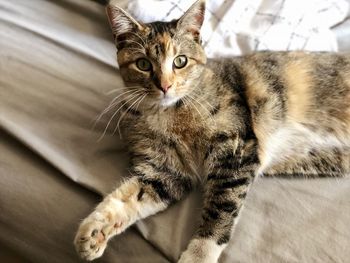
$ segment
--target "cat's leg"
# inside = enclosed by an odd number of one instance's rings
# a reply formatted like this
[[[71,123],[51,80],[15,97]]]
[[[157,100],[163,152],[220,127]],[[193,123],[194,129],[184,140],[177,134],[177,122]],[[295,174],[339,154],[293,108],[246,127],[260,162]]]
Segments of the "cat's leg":
[[[209,172],[205,186],[204,206],[202,212],[202,221],[200,226],[190,243],[179,259],[179,263],[216,263],[221,253],[226,246],[230,238],[233,228],[237,221],[239,212],[250,185],[254,178],[254,172],[257,166],[257,161],[256,148],[254,143],[243,146],[239,146],[239,141],[236,140],[228,141],[211,150],[208,160],[208,170]]]
[[[192,240],[190,242],[186,250],[181,256],[179,263],[216,263],[223,250],[226,246],[230,238],[232,230],[237,220],[237,217],[245,195],[251,182],[251,178],[245,176],[241,177],[240,176],[228,178],[225,181],[214,177],[214,175],[208,182],[206,186],[204,205],[202,213],[202,221],[200,226]]]
[[[144,170],[149,172],[153,171],[152,175],[139,172],[133,177],[125,182],[118,188],[106,197],[96,208],[80,225],[74,241],[77,251],[82,258],[88,260],[92,260],[101,256],[106,248],[108,240],[114,236],[122,232],[129,226],[138,220],[156,213],[165,209],[169,204],[182,198],[184,194],[190,191],[192,187],[192,182],[186,177],[179,174],[171,174],[171,171],[163,168],[154,168],[148,169],[143,165]]]
[[[261,175],[267,177],[294,178],[310,178],[333,177],[343,177],[350,176],[350,148],[337,149],[333,149],[313,150],[306,153],[305,155],[292,157],[265,170],[261,171]]]

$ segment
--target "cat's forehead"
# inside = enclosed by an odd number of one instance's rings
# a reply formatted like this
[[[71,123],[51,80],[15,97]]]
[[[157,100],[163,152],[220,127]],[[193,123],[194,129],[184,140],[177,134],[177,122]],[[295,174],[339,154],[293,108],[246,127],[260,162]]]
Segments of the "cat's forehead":
[[[176,26],[171,22],[154,22],[147,25],[147,47],[149,52],[153,55],[157,57],[161,56],[169,52],[174,52],[175,47],[174,44],[174,38]]]
[[[159,21],[146,24],[146,28],[149,40],[151,40],[160,36],[165,35],[172,37],[175,35],[176,29],[176,20],[169,22],[159,22]]]

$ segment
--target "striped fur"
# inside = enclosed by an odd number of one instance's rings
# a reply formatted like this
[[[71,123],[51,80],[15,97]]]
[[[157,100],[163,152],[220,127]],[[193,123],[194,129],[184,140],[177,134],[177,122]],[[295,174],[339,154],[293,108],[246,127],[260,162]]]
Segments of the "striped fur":
[[[125,95],[121,127],[123,136],[128,142],[131,159],[131,172],[133,176],[108,196],[81,225],[75,240],[77,250],[83,258],[90,260],[101,256],[109,239],[123,231],[134,222],[164,209],[169,205],[181,199],[198,185],[202,185],[205,191],[201,225],[178,262],[216,262],[229,239],[248,190],[256,175],[269,176],[308,177],[343,176],[350,172],[350,56],[326,53],[282,52],[262,52],[240,57],[212,60],[208,61],[200,44],[199,29],[203,21],[204,1],[198,0],[183,17],[176,21],[139,24],[122,10],[110,6],[108,13],[115,33],[120,69],[125,83],[136,96]],[[134,63],[140,58],[148,58],[152,65],[152,70],[145,72],[138,69]],[[177,55],[187,55],[188,63],[184,68],[175,69],[171,63]],[[167,93],[161,91],[163,83],[172,84]],[[120,30],[120,15],[124,24]]]

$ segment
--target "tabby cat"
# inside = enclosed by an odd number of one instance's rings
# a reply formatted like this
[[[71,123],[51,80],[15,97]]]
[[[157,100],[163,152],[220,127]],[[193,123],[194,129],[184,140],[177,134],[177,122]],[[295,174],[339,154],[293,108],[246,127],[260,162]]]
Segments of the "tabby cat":
[[[313,178],[323,176],[345,176],[350,170],[350,56],[338,54],[293,52],[260,52],[240,57],[228,58],[207,61],[200,39],[200,29],[204,20],[205,0],[197,0],[180,19],[168,22],[139,23],[120,8],[111,5],[107,6],[107,13],[114,35],[120,72],[129,91],[123,94],[121,130],[128,143],[131,160],[131,177],[105,198],[81,224],[75,239],[76,249],[83,259],[92,260],[102,255],[109,239],[122,232],[136,221],[161,211],[182,198],[198,185],[203,186],[204,196],[201,224],[178,262],[185,263],[215,263],[228,242],[250,185],[256,176],[296,176]]]

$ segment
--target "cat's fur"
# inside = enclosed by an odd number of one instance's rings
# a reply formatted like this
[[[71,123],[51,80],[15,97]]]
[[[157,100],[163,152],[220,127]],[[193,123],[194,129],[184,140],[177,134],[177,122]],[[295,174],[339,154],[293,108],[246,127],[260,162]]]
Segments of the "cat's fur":
[[[124,95],[121,127],[123,135],[128,142],[132,162],[131,169],[132,176],[100,203],[92,214],[83,221],[75,239],[76,248],[82,258],[90,260],[101,256],[110,238],[120,233],[136,221],[163,210],[172,203],[181,199],[200,183],[205,191],[201,225],[178,262],[216,262],[227,243],[250,184],[256,175],[279,175],[309,177],[330,176],[344,176],[350,171],[350,57],[338,54],[291,52],[263,52],[245,56],[208,61],[200,44],[200,28],[203,21],[205,1],[199,0],[178,20],[166,23],[158,22],[147,24],[138,23],[121,9],[113,6],[108,6],[107,11],[116,41],[120,71],[125,83],[131,89]],[[137,69],[135,62],[140,57],[148,58],[152,64],[152,70],[147,72]],[[178,55],[186,55],[189,63],[182,69],[173,68],[173,60]]]

